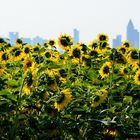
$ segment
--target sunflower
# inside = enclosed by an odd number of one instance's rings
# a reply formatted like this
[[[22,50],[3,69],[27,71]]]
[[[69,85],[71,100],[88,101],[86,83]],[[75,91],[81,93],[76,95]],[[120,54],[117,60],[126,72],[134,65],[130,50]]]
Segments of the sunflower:
[[[89,54],[90,57],[93,58],[97,59],[99,57],[100,51],[99,49],[92,49],[94,48],[90,49]]]
[[[117,48],[118,52],[123,53],[121,54],[126,54],[128,51],[128,49],[124,46],[118,46]]]
[[[105,34],[98,34],[97,38],[98,42],[108,42],[109,39],[107,35]]]
[[[74,46],[69,50],[68,54],[71,56],[71,57],[80,59],[81,57],[82,59],[83,54],[82,47],[78,44]]]
[[[98,42],[96,41],[91,41],[88,46],[90,47],[88,48],[94,49],[98,48]]]
[[[25,54],[29,54],[31,51],[31,46],[28,44],[27,44],[23,46],[23,51]]]
[[[59,38],[58,39],[58,43],[59,47],[63,49],[64,50],[66,50],[73,44],[72,37],[66,34],[62,35],[61,34]]]
[[[24,59],[23,64],[23,69],[25,72],[28,68],[32,68],[36,66],[34,66],[35,64],[36,63],[32,61],[31,58],[28,57]]]
[[[95,95],[93,101],[91,101],[91,105],[92,107],[96,107],[103,103],[104,103],[107,98],[108,94],[107,90],[103,89],[101,90],[99,90]]]
[[[140,85],[140,70],[138,70],[135,75],[134,78],[135,83],[138,85]]]
[[[47,41],[48,46],[52,48],[56,48],[55,45],[56,45],[56,41],[51,39]]]
[[[1,62],[5,62],[9,60],[11,56],[7,51],[2,52],[4,51],[0,51],[0,60]]]
[[[13,61],[18,61],[22,59],[23,57],[24,59],[24,52],[23,54],[22,49],[18,48],[20,47],[15,46],[13,47],[9,50],[9,51],[13,58],[12,57]]]
[[[126,48],[127,50],[127,51],[131,49],[132,47],[132,43],[131,45],[130,41],[126,40],[127,41],[122,42],[122,46]]]
[[[82,50],[84,54],[86,54],[88,50],[87,44],[86,46],[84,43],[77,43],[82,47],[81,51]]]
[[[34,46],[33,45],[32,52],[37,53],[35,52],[39,52],[40,48],[40,46],[38,44]]]
[[[48,50],[48,48],[44,53],[43,51],[43,55],[46,59],[50,59],[52,56],[53,51],[52,50]]]
[[[128,73],[128,67],[126,67],[122,66],[120,69],[120,73],[123,75],[127,75]]]
[[[23,43],[22,39],[17,38],[15,42],[17,45],[22,44],[23,44]]]
[[[70,102],[72,100],[72,96],[70,90],[71,89],[63,89],[58,95],[58,96],[55,103],[54,104],[55,108],[59,111],[63,110],[66,106],[67,108],[67,106]]]
[[[108,76],[110,72],[111,66],[111,62],[106,62],[106,64],[105,62],[101,68],[100,68],[99,72],[102,78],[104,78]]]
[[[128,54],[128,60],[131,64],[135,66],[136,65],[137,65],[139,57],[138,51],[135,49],[131,49]]]

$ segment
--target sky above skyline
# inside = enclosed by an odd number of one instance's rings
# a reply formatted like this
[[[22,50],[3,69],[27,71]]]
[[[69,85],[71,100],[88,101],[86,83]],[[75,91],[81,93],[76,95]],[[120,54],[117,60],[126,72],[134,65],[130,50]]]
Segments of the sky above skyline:
[[[0,25],[0,36],[8,37],[8,32],[14,31],[12,32],[19,32],[21,37],[34,37],[38,35],[46,39],[55,39],[62,33],[66,33],[73,36],[73,29],[76,28],[80,31],[80,41],[84,42],[88,42],[91,40],[96,39],[97,33],[104,33],[108,34],[110,39],[114,38],[118,34],[122,34],[124,40],[126,33],[126,27],[130,18],[133,22],[136,28],[140,31],[140,15],[139,17],[140,9],[140,0],[1,0],[0,16],[1,20]]]

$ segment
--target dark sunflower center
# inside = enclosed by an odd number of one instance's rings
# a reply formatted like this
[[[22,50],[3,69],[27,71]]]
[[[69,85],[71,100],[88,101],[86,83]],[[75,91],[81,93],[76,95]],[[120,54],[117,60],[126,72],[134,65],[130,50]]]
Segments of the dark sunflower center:
[[[131,56],[132,59],[138,59],[138,53],[136,51],[132,51]]]
[[[17,39],[17,41],[16,42],[20,44],[22,44],[23,43],[21,39]]]
[[[107,42],[101,42],[100,44],[101,48],[106,48],[107,46]]]
[[[104,35],[102,35],[99,37],[100,41],[105,41],[106,40],[106,36]]]
[[[62,37],[60,41],[63,46],[68,46],[70,42],[70,39],[67,37]]]
[[[27,67],[31,67],[32,64],[29,60],[26,64]]]
[[[128,48],[130,47],[129,43],[125,42],[127,43],[124,43],[124,45],[127,49]]]
[[[77,48],[73,50],[73,56],[76,58],[80,58],[80,56],[81,54],[79,49]]]
[[[56,101],[58,103],[62,103],[62,101],[63,101],[65,97],[64,93],[61,93],[57,96]]]
[[[38,47],[37,47],[36,47],[33,49],[35,52],[40,50],[39,49]]]
[[[90,52],[90,56],[94,56],[95,58],[98,57],[98,52],[93,50],[93,51]]]
[[[104,73],[107,74],[109,73],[109,67],[107,66],[105,66],[103,70]]]
[[[92,46],[92,48],[97,48],[98,47],[97,43],[93,43]]]
[[[54,45],[54,41],[52,39],[50,42],[49,40],[49,43],[52,47]]]
[[[51,56],[50,52],[46,52],[45,54],[46,58],[50,58]]]
[[[30,50],[27,46],[24,50],[24,51],[26,54],[29,53]]]
[[[60,70],[59,71],[59,72],[61,76],[62,78],[63,76],[63,78],[67,76],[66,70],[62,69]]]
[[[18,50],[16,51],[15,52],[15,56],[19,56],[20,55],[20,51]]]
[[[9,54],[5,53],[3,54],[2,55],[2,59],[4,60],[8,60],[8,55]]]
[[[100,96],[96,95],[94,98],[94,101],[97,102],[100,100]]]
[[[87,50],[87,46],[84,44],[79,45],[82,46],[82,49],[81,49],[85,54]]]
[[[128,71],[125,67],[123,71],[124,73],[128,73]]]
[[[140,76],[139,74],[138,79],[140,82]]]
[[[120,50],[123,54],[127,51],[126,50],[125,48],[121,48]]]

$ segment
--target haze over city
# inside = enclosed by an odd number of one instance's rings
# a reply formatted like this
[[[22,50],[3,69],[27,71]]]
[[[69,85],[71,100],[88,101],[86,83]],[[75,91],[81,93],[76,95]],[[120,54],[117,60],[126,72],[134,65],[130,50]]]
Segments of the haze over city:
[[[130,18],[131,18],[134,23],[135,27],[140,31],[140,22],[139,18],[140,8],[139,9],[140,1],[138,0],[105,0],[107,1],[99,0],[68,0],[70,1],[62,0],[19,0],[14,0],[10,1],[6,0],[1,2],[0,15],[1,20],[0,27],[0,36],[4,36],[4,37],[8,36],[8,32],[19,32],[21,37],[34,37],[38,35],[44,38],[50,39],[56,38],[62,33],[67,33],[71,35],[73,34],[73,29],[76,28],[80,31],[80,41],[88,43],[90,40],[95,39],[98,33],[104,33],[108,34],[111,40],[118,34],[122,34],[124,41],[126,37],[126,26]]]

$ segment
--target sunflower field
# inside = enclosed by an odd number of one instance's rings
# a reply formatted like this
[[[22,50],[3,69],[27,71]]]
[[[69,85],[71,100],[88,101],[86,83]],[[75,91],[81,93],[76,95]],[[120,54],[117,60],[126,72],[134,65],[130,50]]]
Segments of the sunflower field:
[[[61,34],[56,41],[52,39],[45,42],[44,45],[37,44],[33,46],[23,42],[22,39],[17,39],[13,46],[0,37],[0,139],[3,140],[111,140],[140,139],[140,50],[135,49],[128,40],[124,41],[121,45],[116,48],[110,48],[108,41],[109,39],[107,35],[103,34],[99,34],[96,39],[92,41],[88,44],[82,43],[73,44],[72,37],[66,34]],[[56,49],[59,46],[64,52],[62,53]]]

